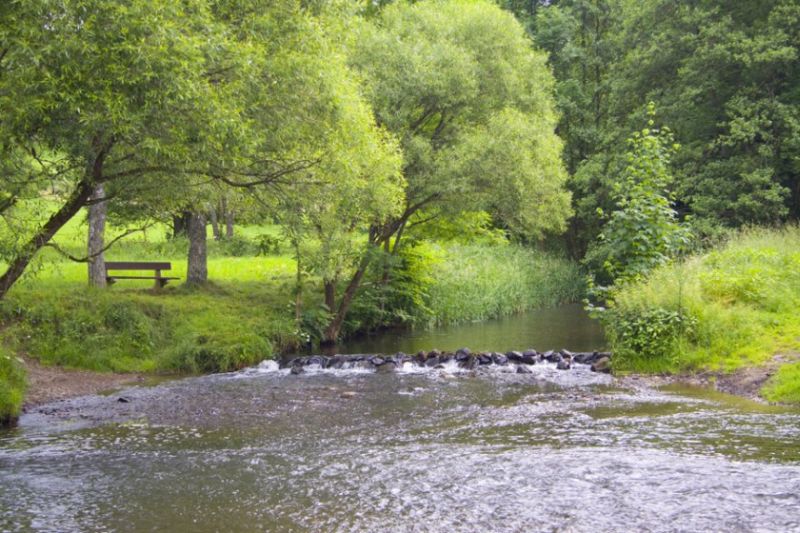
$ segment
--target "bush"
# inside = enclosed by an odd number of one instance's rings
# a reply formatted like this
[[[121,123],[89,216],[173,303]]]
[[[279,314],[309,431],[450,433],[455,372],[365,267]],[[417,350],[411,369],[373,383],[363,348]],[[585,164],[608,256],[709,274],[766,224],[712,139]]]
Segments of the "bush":
[[[254,256],[259,254],[259,249],[256,243],[242,236],[234,236],[217,242],[217,253],[220,255],[232,257],[247,257]]]
[[[262,234],[256,237],[255,245],[258,256],[262,256],[276,254],[280,253],[281,238],[270,234]]]
[[[629,367],[648,367],[652,370],[656,368],[666,370],[677,362],[676,356],[680,351],[680,343],[694,338],[697,319],[682,312],[657,307],[641,311],[607,309],[601,316],[615,350],[614,363],[615,368],[622,369]]]

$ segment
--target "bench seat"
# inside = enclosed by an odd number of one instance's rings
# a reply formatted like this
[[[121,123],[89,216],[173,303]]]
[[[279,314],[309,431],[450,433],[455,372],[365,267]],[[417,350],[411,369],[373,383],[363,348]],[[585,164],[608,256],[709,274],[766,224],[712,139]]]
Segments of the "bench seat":
[[[161,270],[171,270],[171,263],[167,262],[105,262],[106,280],[109,285],[113,284],[120,279],[148,279],[155,280],[155,284],[156,288],[162,288],[171,280],[181,279],[177,277],[161,276]],[[110,270],[131,271],[152,271],[153,275],[148,276],[132,275],[125,274],[121,275],[109,274]]]

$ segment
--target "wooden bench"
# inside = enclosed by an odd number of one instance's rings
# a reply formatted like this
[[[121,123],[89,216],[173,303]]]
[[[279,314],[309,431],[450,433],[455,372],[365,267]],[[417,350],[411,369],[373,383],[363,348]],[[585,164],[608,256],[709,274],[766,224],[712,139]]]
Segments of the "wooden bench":
[[[120,279],[151,279],[155,280],[155,287],[159,289],[166,285],[170,280],[177,280],[181,278],[162,276],[162,271],[167,270],[171,270],[171,263],[167,262],[105,262],[106,279],[108,284],[113,284]],[[149,276],[113,275],[108,273],[113,270],[134,271],[153,271],[153,275]]]

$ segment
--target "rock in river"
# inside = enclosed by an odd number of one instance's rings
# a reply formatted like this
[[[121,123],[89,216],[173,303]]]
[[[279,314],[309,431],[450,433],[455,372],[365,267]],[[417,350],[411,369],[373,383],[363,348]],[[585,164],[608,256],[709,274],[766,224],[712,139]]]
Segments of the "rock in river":
[[[596,372],[611,373],[611,362],[610,358],[606,357],[602,357],[592,364],[591,369],[592,371]]]

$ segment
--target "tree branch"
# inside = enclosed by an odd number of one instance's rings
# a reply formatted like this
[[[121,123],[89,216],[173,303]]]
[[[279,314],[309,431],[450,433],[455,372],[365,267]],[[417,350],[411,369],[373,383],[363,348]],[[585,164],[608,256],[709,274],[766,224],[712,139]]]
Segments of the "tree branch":
[[[151,222],[139,228],[128,229],[123,233],[113,239],[99,251],[95,253],[82,258],[74,256],[62,248],[57,243],[49,242],[43,246],[52,248],[61,255],[75,262],[82,263],[86,263],[102,254],[109,249],[116,243],[124,238],[136,233],[144,231],[155,224],[155,222]]]

